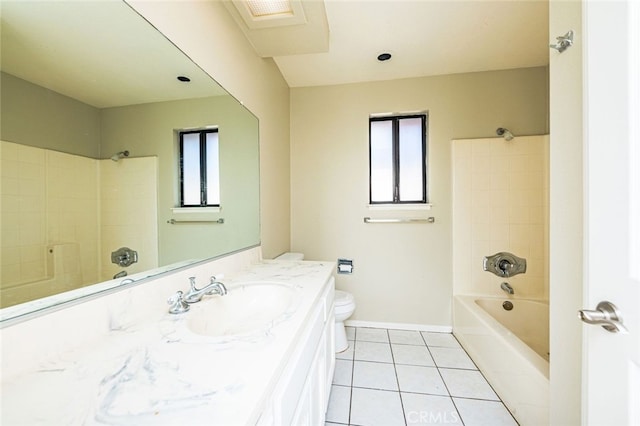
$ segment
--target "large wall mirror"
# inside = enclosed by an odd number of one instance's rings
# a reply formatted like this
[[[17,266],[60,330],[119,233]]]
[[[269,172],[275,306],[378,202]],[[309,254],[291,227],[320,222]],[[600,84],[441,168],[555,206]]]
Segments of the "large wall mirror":
[[[91,2],[63,1],[1,2],[2,40],[0,155],[2,163],[1,244],[1,274],[0,299],[3,308],[35,300],[63,303],[65,295],[91,294],[91,287],[104,290],[106,281],[114,286],[203,259],[222,255],[259,244],[259,147],[257,119],[133,9],[121,0]],[[179,131],[217,128],[219,139],[218,151],[220,206],[213,208],[179,208],[180,184]]]

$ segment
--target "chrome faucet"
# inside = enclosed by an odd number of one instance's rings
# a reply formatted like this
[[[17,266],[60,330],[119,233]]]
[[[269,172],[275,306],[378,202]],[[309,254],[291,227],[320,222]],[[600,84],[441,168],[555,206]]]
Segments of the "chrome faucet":
[[[188,303],[196,303],[200,301],[204,295],[218,295],[223,296],[227,294],[227,290],[225,286],[222,282],[217,281],[215,276],[210,277],[210,283],[205,287],[201,289],[197,289],[195,281],[195,277],[190,277],[190,289],[184,297],[184,301]]]
[[[502,284],[501,282],[500,288],[507,293],[511,295],[515,294],[514,293],[514,290],[512,286],[508,283],[507,282],[503,282]]]

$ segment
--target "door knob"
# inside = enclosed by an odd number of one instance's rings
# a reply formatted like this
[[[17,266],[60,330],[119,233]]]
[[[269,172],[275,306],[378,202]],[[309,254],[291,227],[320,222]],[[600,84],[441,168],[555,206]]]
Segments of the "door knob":
[[[578,315],[582,321],[588,324],[601,325],[606,330],[612,333],[618,333],[625,334],[629,332],[623,324],[621,315],[617,307],[613,303],[606,301],[602,301],[597,305],[596,310],[579,310]]]

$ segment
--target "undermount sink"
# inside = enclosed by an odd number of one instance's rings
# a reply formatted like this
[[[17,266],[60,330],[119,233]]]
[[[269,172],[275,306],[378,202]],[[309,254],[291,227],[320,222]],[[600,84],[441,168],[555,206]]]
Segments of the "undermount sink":
[[[208,296],[193,307],[199,309],[192,309],[188,314],[187,326],[191,332],[201,335],[216,337],[226,337],[249,334],[269,328],[285,318],[293,312],[297,293],[292,285],[274,282],[245,282],[236,284],[229,285],[227,294],[223,296]]]

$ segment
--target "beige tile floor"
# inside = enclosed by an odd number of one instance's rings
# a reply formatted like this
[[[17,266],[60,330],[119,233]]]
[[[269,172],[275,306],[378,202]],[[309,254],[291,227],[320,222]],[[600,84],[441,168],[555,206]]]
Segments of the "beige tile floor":
[[[483,376],[452,334],[384,329],[346,327],[350,345],[348,350],[337,355],[335,372],[326,419],[326,425],[385,426],[448,424],[471,426],[487,426],[518,425],[514,419]]]

